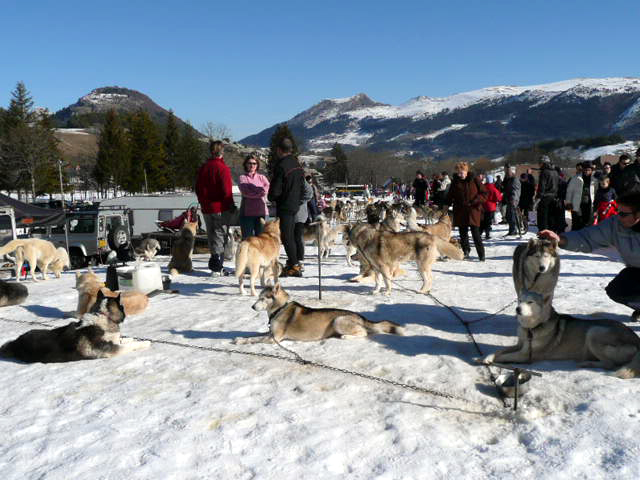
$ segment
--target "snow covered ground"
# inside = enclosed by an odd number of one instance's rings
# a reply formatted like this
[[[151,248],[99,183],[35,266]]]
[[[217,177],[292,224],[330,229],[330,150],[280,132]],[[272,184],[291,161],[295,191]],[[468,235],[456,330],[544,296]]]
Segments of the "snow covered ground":
[[[395,288],[392,297],[370,295],[371,286],[347,283],[352,273],[338,248],[323,267],[324,300],[318,302],[314,258],[307,259],[305,279],[283,278],[283,287],[297,300],[311,306],[333,306],[359,311],[374,320],[389,319],[406,325],[407,337],[379,335],[366,340],[328,340],[316,343],[283,342],[305,359],[448,393],[469,401],[453,400],[378,383],[351,375],[266,357],[229,354],[157,343],[147,350],[112,359],[59,364],[24,364],[1,361],[0,432],[0,479],[48,479],[317,479],[548,478],[633,479],[640,477],[640,421],[639,380],[619,380],[600,370],[578,369],[572,362],[542,362],[532,366],[544,376],[533,379],[517,413],[501,406],[485,370],[472,361],[477,355],[460,322],[431,298]],[[125,335],[176,342],[187,345],[289,356],[275,345],[233,346],[230,339],[266,330],[267,317],[252,310],[253,297],[239,297],[233,276],[212,280],[207,276],[205,255],[195,259],[196,271],[173,281],[180,294],[154,296],[147,311],[124,322]],[[499,310],[515,298],[511,277],[511,256],[518,241],[499,238],[505,231],[500,225],[487,246],[487,261],[440,262],[435,265],[433,294],[469,321]],[[594,312],[625,322],[631,311],[609,300],[602,289],[623,266],[602,256],[564,252],[555,302],[557,310],[590,318]],[[77,299],[72,272],[57,280],[27,284],[31,294],[25,304],[0,310],[0,344],[34,327],[13,321],[41,321],[57,327],[68,322],[62,315],[75,309]],[[515,342],[514,305],[496,316],[470,326],[484,354]],[[414,265],[406,265],[410,274],[399,282],[412,290],[420,285]]]

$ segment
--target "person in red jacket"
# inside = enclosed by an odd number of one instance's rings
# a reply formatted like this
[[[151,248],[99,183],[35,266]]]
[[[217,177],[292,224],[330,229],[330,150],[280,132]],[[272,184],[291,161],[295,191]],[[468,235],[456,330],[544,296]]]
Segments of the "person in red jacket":
[[[480,228],[480,234],[485,233],[485,239],[491,239],[490,235],[498,203],[502,201],[503,195],[496,187],[494,183],[494,179],[492,175],[487,175],[486,178],[485,188],[487,191],[487,199],[484,204],[484,213]]]
[[[223,158],[223,143],[219,141],[212,141],[209,146],[211,155],[198,171],[196,183],[196,194],[201,207],[206,227],[209,247],[211,254],[209,261],[209,267],[212,273],[212,277],[224,275],[225,272],[223,268],[225,235],[224,226],[229,224],[229,216],[236,208],[232,195],[232,183],[230,170]]]

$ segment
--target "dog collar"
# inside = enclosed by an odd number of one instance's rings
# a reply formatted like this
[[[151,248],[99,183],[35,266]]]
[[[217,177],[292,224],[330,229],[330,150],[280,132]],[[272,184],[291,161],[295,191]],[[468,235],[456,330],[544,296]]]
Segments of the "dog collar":
[[[290,301],[281,306],[273,312],[274,313],[268,314],[269,321],[271,322],[273,318],[274,318],[292,302]]]

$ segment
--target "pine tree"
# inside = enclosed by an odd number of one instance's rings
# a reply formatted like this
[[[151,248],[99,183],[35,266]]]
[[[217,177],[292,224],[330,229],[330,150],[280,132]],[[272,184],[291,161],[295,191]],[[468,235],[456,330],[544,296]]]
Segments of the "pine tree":
[[[165,155],[159,131],[147,112],[139,111],[131,117],[131,127],[129,133],[131,149],[128,191],[133,192],[146,191],[150,192],[166,190],[167,186]]]
[[[6,118],[6,124],[9,128],[30,123],[35,120],[35,112],[33,107],[34,103],[32,98],[23,81],[19,81],[16,86],[16,88],[11,94],[12,96]]]
[[[165,161],[167,169],[166,175],[168,187],[173,190],[178,184],[177,176],[178,158],[178,151],[180,140],[179,131],[175,116],[172,110],[169,110],[169,114],[166,125],[164,141]]]
[[[47,112],[36,114],[33,108],[33,101],[23,82],[18,82],[16,88],[12,93],[9,109],[3,112],[0,135],[0,158],[6,171],[5,183],[9,184],[11,190],[30,190],[33,197],[40,193],[53,191],[52,173],[57,167],[57,162],[62,158],[58,149],[52,122]]]
[[[299,153],[297,143],[286,122],[276,126],[276,129],[271,138],[270,147],[267,163],[267,168],[268,176],[272,178],[274,165],[277,160],[276,150],[281,141],[285,138],[289,138],[293,144],[293,156],[297,158]]]
[[[98,148],[97,161],[93,172],[93,176],[102,191],[108,188],[112,188],[115,196],[119,188],[123,188],[125,183],[125,178],[130,168],[128,139],[125,131],[115,110],[111,109],[107,113],[105,117],[105,122],[100,132],[98,140]]]
[[[335,161],[327,165],[324,172],[324,180],[328,183],[348,183],[348,159],[341,146],[337,143],[335,143],[331,151],[331,155],[335,158]]]
[[[195,134],[195,130],[189,125],[185,123],[178,147],[176,175],[177,179],[177,185],[184,188],[193,189],[198,169],[201,165],[206,155],[206,143],[200,140]]]

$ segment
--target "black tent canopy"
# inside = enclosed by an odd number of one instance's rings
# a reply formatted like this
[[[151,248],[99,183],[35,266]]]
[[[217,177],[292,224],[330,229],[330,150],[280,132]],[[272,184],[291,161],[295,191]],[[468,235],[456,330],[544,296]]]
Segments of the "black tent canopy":
[[[59,225],[64,223],[65,213],[63,210],[42,208],[25,203],[0,193],[0,207],[8,208],[12,208],[14,212],[16,227],[20,228],[36,226]],[[11,229],[11,224],[9,215],[0,215],[0,229]]]

